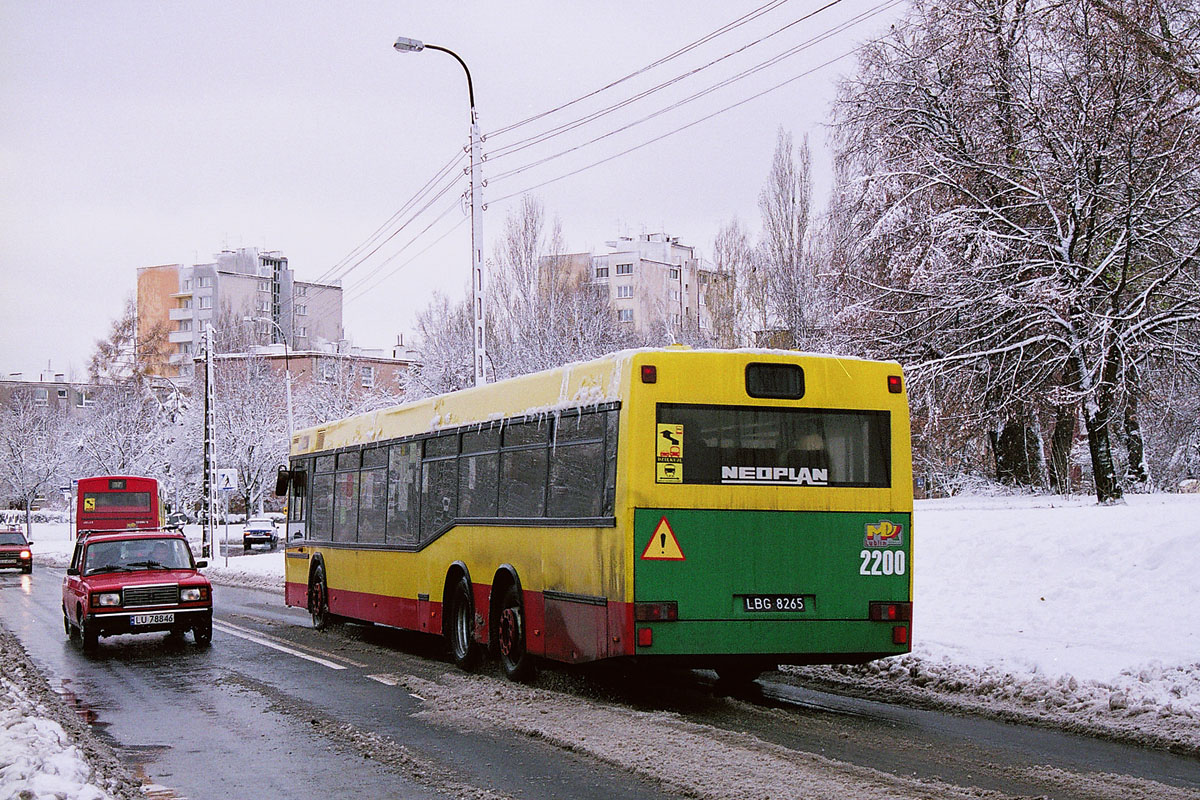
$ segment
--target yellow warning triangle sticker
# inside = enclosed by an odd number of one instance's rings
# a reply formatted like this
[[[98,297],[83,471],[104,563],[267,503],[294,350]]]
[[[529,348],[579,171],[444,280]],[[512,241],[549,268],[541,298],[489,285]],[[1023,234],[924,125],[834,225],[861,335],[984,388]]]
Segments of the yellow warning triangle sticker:
[[[686,560],[678,542],[666,518],[662,517],[657,525],[647,546],[640,557],[644,560]]]

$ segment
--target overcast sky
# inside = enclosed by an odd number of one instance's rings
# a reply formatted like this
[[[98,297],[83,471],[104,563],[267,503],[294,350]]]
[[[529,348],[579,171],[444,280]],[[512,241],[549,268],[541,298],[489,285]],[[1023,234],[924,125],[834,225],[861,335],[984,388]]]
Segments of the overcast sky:
[[[487,253],[523,190],[531,189],[561,225],[571,251],[598,249],[615,236],[664,231],[710,255],[716,229],[735,215],[757,231],[757,196],[765,180],[779,127],[810,138],[819,163],[835,79],[853,68],[852,56],[804,75],[883,30],[899,11],[890,7],[750,76],[673,109],[669,106],[880,7],[873,0],[843,0],[801,22],[830,0],[723,2],[385,2],[95,3],[62,5],[0,1],[0,374],[52,369],[81,376],[88,356],[134,288],[138,266],[209,262],[222,248],[280,249],[300,279],[342,276],[347,334],[360,347],[386,347],[405,334],[435,289],[459,298],[469,287],[469,223],[455,200],[465,188],[465,178],[415,218],[406,213],[382,229],[385,235],[409,223],[373,255],[346,260],[460,151],[468,136],[467,92],[462,68],[444,52],[396,53],[391,46],[399,34],[451,48],[464,58],[472,72],[485,153]],[[741,52],[589,123],[505,155],[504,148],[645,91],[759,40]],[[538,120],[499,132],[624,77],[760,8],[766,13],[628,81]],[[792,78],[786,86],[658,141],[650,141]],[[646,142],[642,148],[575,175],[576,170]],[[574,152],[530,166],[578,145]]]

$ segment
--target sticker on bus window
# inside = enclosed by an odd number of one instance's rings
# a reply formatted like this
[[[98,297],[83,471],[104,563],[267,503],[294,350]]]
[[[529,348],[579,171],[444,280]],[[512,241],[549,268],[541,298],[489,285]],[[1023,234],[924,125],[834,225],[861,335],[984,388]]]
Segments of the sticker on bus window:
[[[683,441],[683,424],[669,424],[658,423],[657,427],[656,446],[656,483],[682,483]]]
[[[96,503],[95,498],[91,497],[85,497],[83,506],[85,511],[95,511],[95,507]]]

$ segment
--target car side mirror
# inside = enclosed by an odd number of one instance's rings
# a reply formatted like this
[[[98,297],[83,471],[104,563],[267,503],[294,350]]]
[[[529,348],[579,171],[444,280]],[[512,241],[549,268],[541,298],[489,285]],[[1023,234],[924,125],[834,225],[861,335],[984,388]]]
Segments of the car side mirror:
[[[30,546],[34,545],[34,541],[32,540],[27,540],[26,544]]]
[[[65,573],[69,576],[75,576],[79,575],[79,570],[75,568],[68,568]]]
[[[200,560],[196,562],[196,569],[204,568],[208,566],[208,560]]]

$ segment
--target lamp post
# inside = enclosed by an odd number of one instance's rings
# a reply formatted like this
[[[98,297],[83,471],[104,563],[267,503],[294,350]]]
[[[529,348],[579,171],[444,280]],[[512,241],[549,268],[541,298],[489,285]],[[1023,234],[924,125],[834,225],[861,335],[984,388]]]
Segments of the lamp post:
[[[470,182],[469,199],[471,210],[472,272],[473,295],[472,304],[474,323],[473,342],[474,382],[477,387],[486,383],[485,369],[486,353],[485,339],[486,329],[486,300],[484,276],[482,225],[482,213],[480,168],[481,158],[481,139],[477,119],[471,75],[465,61],[452,50],[405,37],[398,37],[393,48],[399,52],[419,52],[426,49],[444,52],[455,58],[463,68],[467,78],[470,107]]]
[[[256,322],[261,321],[271,323],[279,333],[285,349],[285,390],[289,437],[289,444],[294,431],[294,421],[293,414],[289,348],[286,335],[280,326],[274,319],[267,317],[247,317],[242,318],[246,322]]]

